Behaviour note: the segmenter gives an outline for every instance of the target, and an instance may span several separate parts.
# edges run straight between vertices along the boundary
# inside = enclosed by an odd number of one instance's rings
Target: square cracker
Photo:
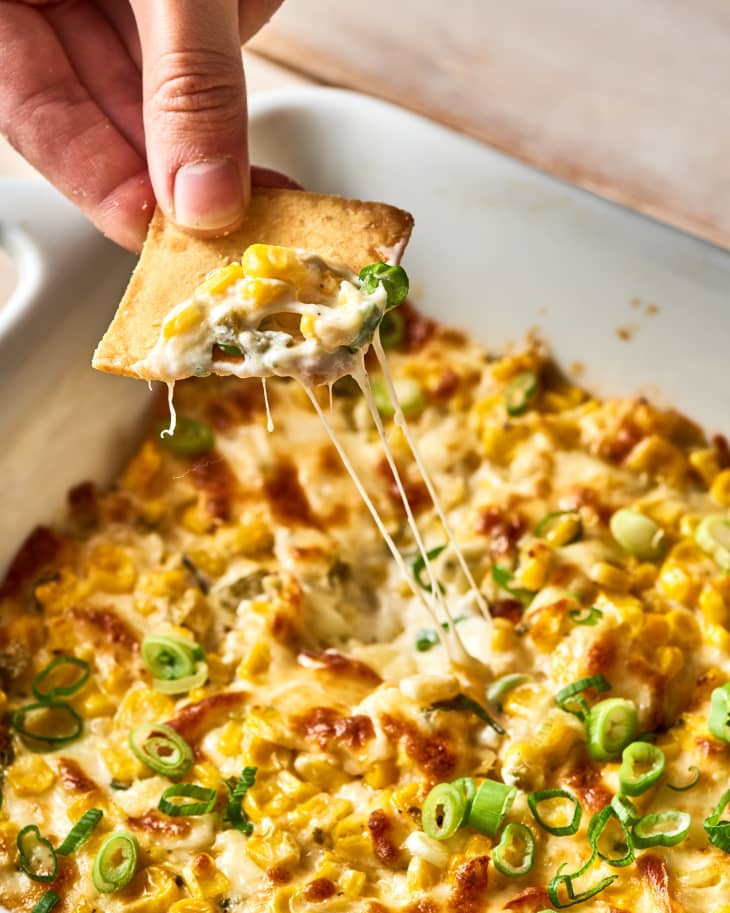
[[[164,218],[159,209],[154,214],[139,261],[111,324],[94,353],[92,367],[107,372],[139,377],[133,366],[147,355],[157,342],[162,322],[169,311],[189,296],[210,271],[240,258],[250,243],[263,243],[302,248],[345,263],[357,272],[368,263],[380,260],[398,261],[411,233],[413,222],[411,214],[385,204],[352,200],[297,191],[270,189],[254,189],[246,219],[241,227],[227,236],[216,239],[199,239],[186,234]]]

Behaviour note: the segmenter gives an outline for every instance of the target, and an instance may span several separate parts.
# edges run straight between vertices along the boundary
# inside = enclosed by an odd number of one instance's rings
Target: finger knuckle
[[[234,116],[240,117],[243,97],[243,84],[242,67],[226,55],[219,55],[209,52],[175,52],[160,57],[156,63],[150,81],[148,99],[154,112],[159,116],[177,119],[181,116],[188,118],[192,115],[201,121],[212,123],[225,121]]]

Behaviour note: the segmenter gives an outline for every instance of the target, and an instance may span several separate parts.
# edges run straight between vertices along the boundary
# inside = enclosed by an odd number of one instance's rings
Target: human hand
[[[270,18],[282,0],[46,0],[0,0],[0,130],[17,150],[63,192],[108,236],[131,251],[140,249],[155,203],[183,228],[205,236],[224,233],[241,222],[250,193],[245,85],[240,46]],[[297,186],[282,175],[254,168],[253,182],[273,186]]]

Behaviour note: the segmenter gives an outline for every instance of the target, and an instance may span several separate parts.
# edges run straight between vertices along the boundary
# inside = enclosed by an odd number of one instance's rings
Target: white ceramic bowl
[[[583,365],[582,382],[602,393],[625,394],[644,392],[677,405],[713,430],[730,430],[727,346],[730,335],[730,254],[560,182],[419,117],[361,95],[341,91],[307,88],[266,93],[251,100],[251,136],[254,161],[292,173],[309,189],[389,201],[414,212],[416,228],[404,262],[412,278],[415,301],[429,313],[472,332],[497,351],[538,327],[564,366]],[[149,397],[143,383],[93,373],[89,365],[93,348],[113,312],[133,263],[130,257],[103,240],[57,193],[43,183],[7,179],[0,183],[0,241],[17,257],[21,284],[0,315],[0,571],[33,524],[49,520],[61,508],[68,486],[88,478],[108,482],[135,441],[134,429]]]

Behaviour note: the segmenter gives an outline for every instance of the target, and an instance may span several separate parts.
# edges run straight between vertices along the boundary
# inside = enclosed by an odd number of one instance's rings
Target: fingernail
[[[243,191],[239,168],[233,160],[221,157],[184,165],[176,172],[173,195],[174,215],[176,223],[184,228],[206,231],[224,230],[237,222],[241,217],[243,210]]]

